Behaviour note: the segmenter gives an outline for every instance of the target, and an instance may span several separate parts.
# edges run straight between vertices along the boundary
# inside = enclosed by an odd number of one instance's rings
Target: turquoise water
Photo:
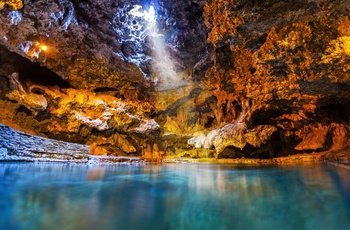
[[[148,229],[211,229],[215,230],[226,229],[299,229],[350,229],[350,170],[324,164],[314,166],[262,167],[255,167],[203,164],[174,164],[135,166],[108,166],[104,167],[81,165],[31,163],[0,163],[0,229]]]

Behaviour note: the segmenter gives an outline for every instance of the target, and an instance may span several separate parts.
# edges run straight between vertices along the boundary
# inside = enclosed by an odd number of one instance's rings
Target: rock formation
[[[61,0],[37,1],[28,0],[20,1],[0,1],[0,87],[1,123],[26,132],[46,137],[89,145],[93,155],[141,156],[145,158],[182,157],[201,158],[205,157],[228,158],[267,158],[303,153],[330,151],[341,151],[349,149],[350,111],[350,3],[344,0],[266,1],[240,0],[180,0],[172,1],[166,0],[150,1],[130,0],[114,1],[110,0],[82,1]]]
[[[27,134],[27,133],[20,132],[3,125],[0,125],[0,136],[1,140],[0,145],[0,161],[19,161],[42,162],[64,162],[75,163],[98,164],[141,164],[144,162],[138,158],[134,157],[97,156],[89,155],[90,146],[55,140],[37,136]]]

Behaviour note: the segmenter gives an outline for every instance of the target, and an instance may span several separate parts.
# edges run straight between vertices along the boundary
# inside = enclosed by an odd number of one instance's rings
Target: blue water
[[[263,167],[256,167],[204,164],[174,164],[135,166],[108,166],[104,167],[81,165],[31,163],[0,163],[0,229],[120,229],[124,230],[133,229],[175,229],[211,229],[215,230],[226,229],[299,229],[328,229],[350,229],[350,170],[324,164],[311,166]]]

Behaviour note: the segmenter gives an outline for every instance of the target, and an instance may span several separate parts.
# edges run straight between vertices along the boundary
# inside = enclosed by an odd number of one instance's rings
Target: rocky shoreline
[[[266,159],[239,158],[233,159],[227,158],[223,159],[207,158],[196,159],[190,158],[166,158],[161,162],[168,163],[180,163],[178,162],[187,163],[192,163],[203,162],[225,164],[232,164],[255,165],[286,165],[309,164],[315,164],[324,162],[338,164],[342,164],[350,161],[350,152],[346,152],[324,152],[320,153],[300,154],[274,158]]]
[[[350,152],[345,151],[302,154],[266,159],[238,158],[223,158],[219,159],[215,158],[171,158],[167,157],[161,158],[150,158],[123,156],[98,156],[90,154],[90,146],[79,144],[55,140],[33,135],[18,131],[7,126],[0,124],[0,161],[15,161],[38,162],[56,162],[79,163],[91,164],[136,165],[151,163],[197,163],[204,162],[217,163],[240,164],[250,165],[263,164],[276,164],[280,165],[299,164],[310,164],[322,162],[341,162],[350,160]]]
[[[18,131],[7,126],[0,124],[0,161],[14,161],[37,162],[64,162],[71,163],[102,164],[136,164],[136,165],[145,163],[145,160],[135,157],[111,156],[95,156],[90,154],[90,146],[86,145],[67,142],[31,135],[27,133]]]

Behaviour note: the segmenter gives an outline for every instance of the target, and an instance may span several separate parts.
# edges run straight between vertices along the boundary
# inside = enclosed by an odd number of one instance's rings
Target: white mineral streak
[[[62,26],[65,31],[67,31],[68,28],[72,21],[74,22],[75,21],[74,12],[74,8],[73,3],[69,2],[68,12],[65,18],[64,18],[62,22]]]
[[[25,53],[28,54],[28,53],[31,48],[33,44],[32,41],[27,41],[25,42],[20,44],[18,48]]]
[[[102,112],[101,118],[106,121],[110,120],[113,116],[113,114],[108,110],[106,111],[103,113]]]
[[[10,17],[11,23],[11,24],[16,25],[20,24],[19,23],[22,19],[22,14],[18,11],[10,11],[8,15],[9,19]]]
[[[188,144],[194,145],[196,149],[197,148],[202,148],[206,139],[206,135],[205,134],[201,132],[198,132],[194,134],[194,137],[188,140]]]
[[[204,148],[209,149],[213,145],[216,149],[221,146],[226,145],[232,145],[236,147],[241,149],[245,146],[246,142],[243,136],[242,135],[245,130],[246,130],[246,126],[244,123],[238,122],[237,123],[233,123],[229,124],[226,125],[221,128],[213,130],[208,134],[204,143]]]
[[[75,112],[75,118],[85,124],[91,127],[98,129],[100,131],[105,130],[109,128],[106,120],[102,119],[104,120],[100,119],[103,118],[103,114],[100,118],[95,119],[91,119],[91,117],[87,116],[85,116],[82,114],[78,112]]]
[[[70,2],[69,1],[68,7],[63,11],[56,12],[52,12],[48,15],[56,22],[61,22],[61,27],[66,31],[72,22],[76,24],[78,23],[75,17],[75,12],[73,4]]]
[[[135,129],[135,131],[142,133],[149,131],[156,130],[160,128],[159,124],[152,119],[144,119],[140,125],[140,126]]]
[[[264,125],[255,127],[254,129],[248,130],[244,122],[234,122],[226,125],[220,128],[213,130],[206,136],[202,133],[195,133],[192,138],[188,140],[188,144],[194,145],[195,148],[201,148],[210,149],[211,147],[215,148],[217,152],[223,151],[227,146],[233,146],[242,150],[248,142],[252,146],[258,147],[262,144],[266,143],[277,129],[276,127],[268,125]]]
[[[41,43],[37,42],[33,43],[32,41],[25,41],[25,42],[20,44],[18,47],[18,48],[30,57],[33,58],[39,58],[39,56],[42,50],[38,48],[40,44]]]
[[[8,154],[8,150],[5,148],[0,148],[0,158],[3,157],[4,157]]]
[[[118,110],[122,112],[126,112],[127,108],[125,107],[127,107],[126,104],[119,101],[114,101],[114,105],[116,105]]]
[[[54,12],[52,12],[48,15],[52,18],[57,22],[58,20],[63,19],[64,13],[60,11],[60,13],[59,11],[56,15]]]

